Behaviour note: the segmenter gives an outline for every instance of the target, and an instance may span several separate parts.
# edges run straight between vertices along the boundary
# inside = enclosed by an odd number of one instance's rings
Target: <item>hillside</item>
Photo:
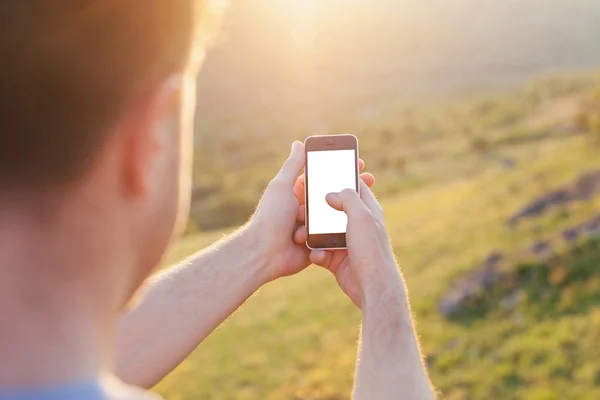
[[[401,193],[431,184],[451,181],[482,169],[494,168],[513,157],[506,149],[521,144],[533,144],[548,138],[565,137],[584,133],[577,120],[579,114],[586,111],[581,103],[589,90],[598,84],[598,74],[593,71],[576,75],[553,75],[535,80],[521,87],[496,91],[489,95],[476,95],[421,104],[407,103],[392,104],[371,113],[338,112],[329,115],[327,129],[323,128],[318,133],[352,132],[360,138],[362,156],[369,161],[369,169],[378,175],[377,195],[384,195]],[[239,225],[251,215],[263,190],[279,168],[293,140],[303,140],[312,130],[300,110],[280,116],[269,113],[248,115],[202,127],[202,137],[196,149],[196,171],[192,218],[195,229],[206,230]],[[237,130],[239,126],[249,125],[262,120],[263,130]],[[284,124],[278,117],[290,121],[289,125]]]
[[[371,158],[370,168],[380,176],[379,193],[396,193],[433,181],[443,181],[453,177],[440,176],[449,157],[457,160],[469,140],[478,146],[498,135],[520,136],[521,120],[538,108],[546,106],[546,97],[590,86],[587,77],[560,79],[565,71],[580,70],[600,64],[600,49],[595,38],[600,37],[600,11],[595,0],[449,1],[326,0],[312,1],[286,0],[250,0],[232,3],[222,33],[209,53],[199,81],[196,181],[191,231],[216,229],[240,224],[250,216],[263,189],[279,165],[291,141],[313,134],[348,132],[361,134],[364,156]],[[464,173],[470,168],[479,168],[470,156],[459,166],[448,168],[452,175]],[[510,89],[535,76],[560,76],[535,83],[516,92]],[[381,142],[398,154],[391,155],[380,152]],[[538,120],[535,129],[542,130],[553,121]],[[456,98],[472,100],[455,105]]]
[[[376,189],[384,207],[392,242],[407,281],[422,343],[434,383],[448,399],[595,399],[600,398],[600,368],[598,364],[600,335],[600,294],[599,184],[590,178],[600,167],[600,76],[596,71],[572,76],[553,76],[488,96],[478,96],[461,101],[431,103],[420,106],[397,105],[370,116],[340,114],[329,127],[334,131],[356,131],[361,141],[362,156],[379,179]],[[302,274],[267,285],[155,390],[171,399],[346,399],[350,393],[360,314],[338,290],[332,278],[319,268],[310,268]],[[284,157],[291,138],[303,138],[304,127],[298,126],[256,146],[255,137],[243,136],[206,137],[199,147],[195,216],[205,226],[224,226],[246,218],[262,188]],[[211,242],[219,233],[215,231],[186,237],[174,247],[166,263],[174,262]],[[494,277],[463,296],[452,312],[445,312],[444,301],[477,282],[483,267],[493,264]],[[227,210],[235,219],[208,218],[208,211],[219,217]]]

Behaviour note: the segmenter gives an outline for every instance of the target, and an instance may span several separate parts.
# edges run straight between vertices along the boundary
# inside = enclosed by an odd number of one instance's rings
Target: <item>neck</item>
[[[97,248],[98,238],[91,237],[81,230],[81,223],[69,224],[73,219],[60,217],[45,226],[37,219],[25,214],[3,212],[0,216],[0,352],[0,387],[10,388],[51,386],[78,380],[94,378],[110,370],[113,326],[118,310],[117,302],[111,298],[111,287],[101,273],[114,261],[106,258],[107,252]]]

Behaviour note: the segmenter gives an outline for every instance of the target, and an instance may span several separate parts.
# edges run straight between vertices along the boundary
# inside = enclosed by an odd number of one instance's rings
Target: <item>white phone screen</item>
[[[334,209],[326,202],[326,195],[330,193],[339,192],[345,189],[351,189],[356,190],[356,150],[313,151],[307,152],[307,174],[308,220],[309,234],[345,233],[347,229],[347,217],[345,213]]]

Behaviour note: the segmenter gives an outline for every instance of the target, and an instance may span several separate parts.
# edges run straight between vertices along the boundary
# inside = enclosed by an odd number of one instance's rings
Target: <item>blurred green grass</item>
[[[599,148],[586,130],[575,134],[535,136],[539,129],[553,133],[560,124],[556,110],[549,105],[561,101],[577,105],[590,94],[591,86],[579,85],[570,90],[552,89],[553,82],[541,84],[535,93],[544,93],[544,101],[523,109],[511,103],[522,97],[509,95],[488,102],[484,109],[509,110],[510,118],[485,116],[487,122],[463,116],[463,121],[488,133],[479,135],[493,148],[482,152],[469,146],[470,140],[458,134],[422,139],[412,147],[420,155],[408,164],[417,184],[390,191],[388,185],[405,178],[403,172],[381,167],[383,189],[376,189],[384,208],[392,242],[407,283],[421,341],[434,384],[447,399],[525,398],[530,399],[600,399],[600,310],[596,309],[598,295],[585,302],[581,299],[600,290],[600,274],[590,266],[586,280],[556,288],[559,301],[543,303],[555,312],[550,316],[532,312],[534,305],[526,302],[507,312],[496,301],[467,320],[447,320],[437,310],[437,302],[460,275],[478,265],[491,251],[516,252],[542,238],[548,238],[600,212],[600,198],[569,206],[567,211],[551,212],[512,231],[507,226],[508,217],[531,199],[600,165]],[[360,313],[340,291],[330,275],[314,266],[301,274],[268,284],[197,349],[182,365],[154,389],[168,399],[344,399],[350,396],[360,320]],[[219,230],[190,235],[174,245],[164,263],[171,264],[216,240],[223,234]],[[396,158],[378,135],[372,139],[362,136],[366,165],[377,164],[381,157]],[[516,167],[508,168],[488,155],[508,156]],[[514,136],[523,140],[512,140],[498,148],[493,144]],[[598,251],[591,244],[592,262],[600,261]],[[483,107],[480,102],[468,110]],[[536,140],[524,140],[533,134]]]

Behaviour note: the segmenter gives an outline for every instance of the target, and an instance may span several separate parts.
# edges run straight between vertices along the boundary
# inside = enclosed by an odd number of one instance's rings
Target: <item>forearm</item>
[[[230,315],[267,280],[263,273],[265,261],[256,249],[257,239],[249,227],[241,230],[212,247],[193,256],[181,264],[154,277],[148,284],[143,298],[139,305],[124,316],[120,324],[117,337],[116,369],[119,377],[127,383],[150,388],[186,358],[192,350]]]
[[[363,319],[354,393],[354,400],[373,399],[379,400],[396,399],[408,399],[412,400],[431,399],[435,397],[426,371],[416,335],[404,286],[401,277],[397,274],[378,287],[373,287],[365,296],[363,307]]]

